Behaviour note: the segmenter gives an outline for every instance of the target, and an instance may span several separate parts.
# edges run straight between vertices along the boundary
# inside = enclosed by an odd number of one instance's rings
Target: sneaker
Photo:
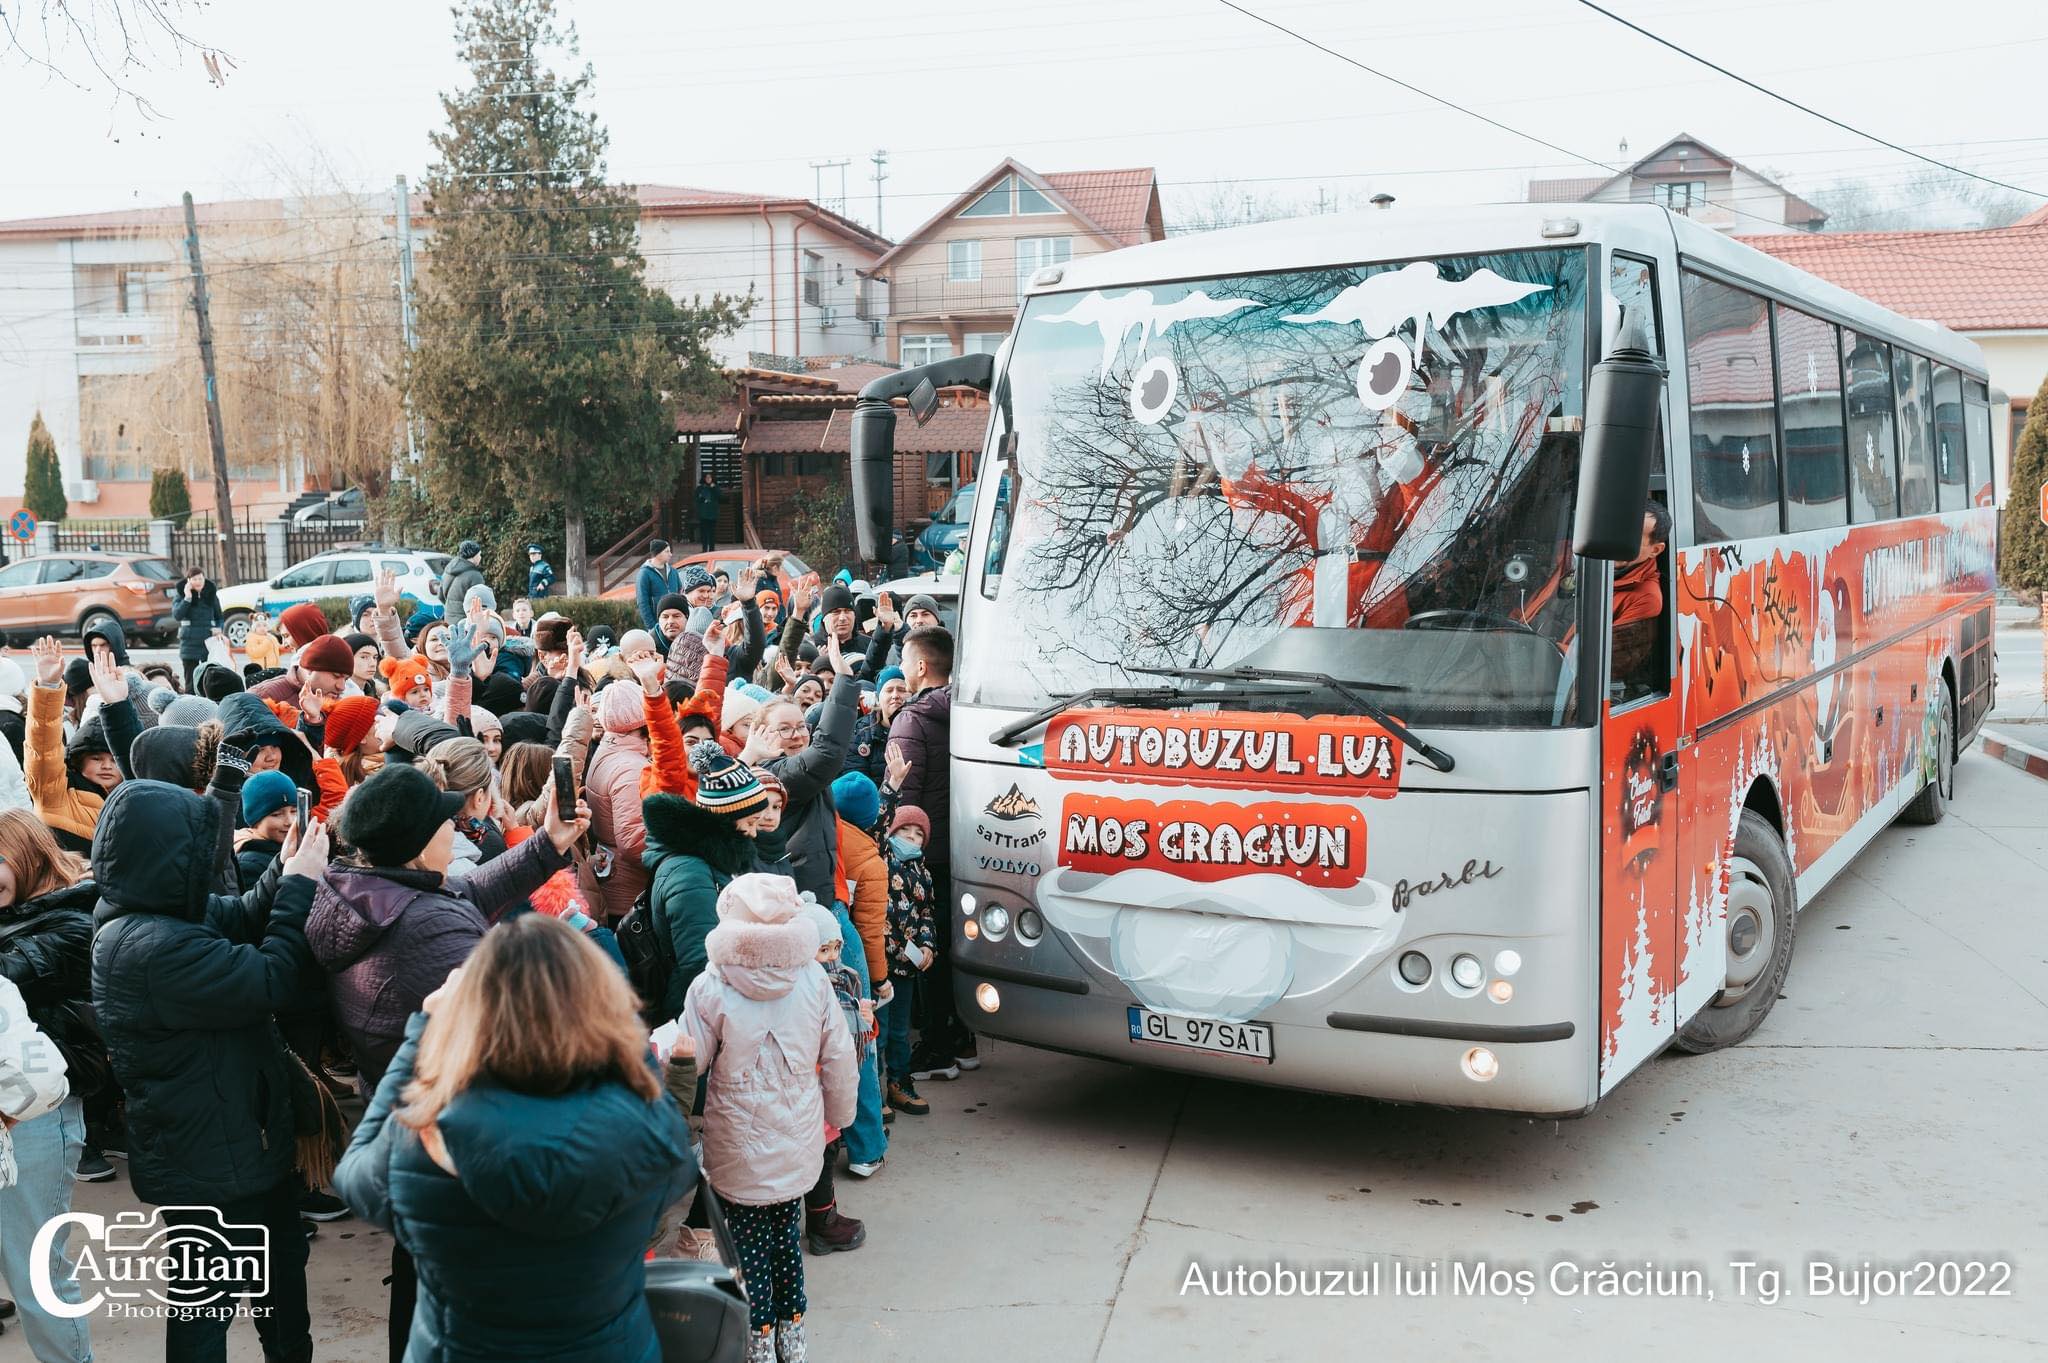
[[[316,1223],[302,1215],[300,1219],[302,1229],[305,1240],[310,1242],[318,1236],[318,1227]]]
[[[894,1108],[885,1103],[882,1112],[882,1120],[885,1128],[892,1126],[895,1114]]]
[[[913,1081],[952,1080],[959,1078],[960,1068],[953,1059],[931,1051],[919,1050],[913,1057],[910,1068],[910,1077]]]
[[[110,1180],[116,1176],[116,1172],[102,1152],[86,1146],[81,1153],[75,1178],[82,1182],[96,1182]]]
[[[978,1057],[976,1040],[971,1034],[966,1034],[964,1041],[951,1048],[954,1061],[960,1070],[967,1071],[978,1070],[982,1064]]]
[[[875,1161],[870,1162],[848,1161],[847,1172],[854,1177],[864,1179],[870,1178],[876,1174],[882,1166],[884,1161],[882,1157],[878,1157]]]
[[[12,1319],[17,1313],[16,1303],[12,1299],[0,1298],[0,1320]]]
[[[350,1207],[336,1196],[314,1189],[300,1191],[297,1200],[297,1208],[301,1216],[312,1221],[327,1222],[346,1218],[352,1215]]]
[[[118,1111],[96,1130],[88,1130],[88,1148],[94,1148],[107,1157],[126,1160],[128,1156],[125,1122]]]
[[[910,1115],[924,1115],[930,1112],[930,1104],[915,1091],[914,1082],[908,1080],[890,1084],[888,1091],[888,1101],[891,1107]]]
[[[861,1246],[865,1239],[865,1225],[859,1220],[844,1216],[832,1206],[820,1212],[811,1212],[806,1214],[806,1240],[809,1251],[815,1255],[854,1250]]]

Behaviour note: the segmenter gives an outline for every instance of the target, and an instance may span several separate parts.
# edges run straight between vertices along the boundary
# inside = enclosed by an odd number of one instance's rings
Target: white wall
[[[855,270],[870,268],[879,255],[788,213],[737,213],[643,218],[639,234],[650,280],[685,302],[692,295],[724,293],[742,297],[751,289],[756,303],[747,324],[719,346],[719,357],[726,364],[743,364],[749,350],[798,357],[824,354],[881,357],[886,346],[867,323],[854,318],[858,281]],[[802,252],[817,252],[825,266],[818,305],[802,302]],[[827,306],[836,312],[835,324],[827,329],[822,322]]]
[[[27,437],[32,418],[39,409],[56,442],[67,481],[79,477],[78,413],[70,242],[41,240],[0,243],[0,336],[0,496],[19,498],[23,490]]]

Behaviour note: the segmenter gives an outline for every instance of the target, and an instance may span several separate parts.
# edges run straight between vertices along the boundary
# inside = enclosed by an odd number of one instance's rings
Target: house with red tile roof
[[[1017,309],[1021,283],[1041,269],[1075,258],[1166,237],[1156,172],[1151,167],[1043,173],[1007,157],[975,180],[875,262],[874,274],[887,283],[886,358],[911,366],[975,351],[993,352],[1009,331]],[[941,506],[954,488],[972,479],[971,455],[932,450],[929,456],[929,493],[924,499]]]
[[[1827,214],[1767,176],[1682,132],[1615,175],[1529,180],[1525,196],[1527,202],[1652,203],[1669,208],[1717,230],[1747,235],[1820,231]]]
[[[2031,401],[2048,375],[2048,205],[2009,227],[1979,230],[1744,235],[1745,243],[1904,315],[1934,322],[1977,341],[1984,353],[1996,406],[2001,392],[2011,399],[2008,419],[1993,422],[1998,485],[2002,497],[2009,485],[2010,453]]]

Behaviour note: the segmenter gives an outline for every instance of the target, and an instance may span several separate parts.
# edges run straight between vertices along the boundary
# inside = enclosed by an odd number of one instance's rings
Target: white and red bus
[[[952,725],[954,980],[961,1013],[984,1034],[1065,1051],[1316,1090],[1549,1114],[1580,1112],[1666,1046],[1701,1052],[1741,1041],[1769,1012],[1790,967],[1799,911],[1891,820],[1941,818],[1958,753],[1990,706],[1994,524],[1987,373],[1974,343],[1884,309],[1660,208],[1580,205],[1312,218],[1139,246],[1041,270],[1004,349],[879,379],[857,409],[853,477],[865,543],[885,544],[893,396],[925,409],[936,383],[987,387],[993,412],[968,542]]]

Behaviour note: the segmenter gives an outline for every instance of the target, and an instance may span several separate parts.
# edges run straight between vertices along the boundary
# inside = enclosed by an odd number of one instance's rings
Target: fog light
[[[1461,1060],[1461,1068],[1468,1079],[1478,1082],[1489,1082],[1498,1074],[1498,1061],[1493,1052],[1483,1047],[1473,1047],[1466,1052]]]
[[[1467,990],[1476,990],[1484,983],[1485,977],[1484,967],[1477,957],[1470,954],[1461,954],[1453,958],[1450,967],[1450,980],[1460,988]]]
[[[963,935],[969,940],[979,939],[980,933],[980,926],[975,920],[970,918],[964,921],[962,928]]]
[[[1410,951],[1403,954],[1399,959],[1397,967],[1399,975],[1404,982],[1412,986],[1420,987],[1428,982],[1432,969],[1430,961],[1424,954],[1417,951]]]
[[[1017,913],[1016,930],[1019,939],[1027,943],[1034,943],[1042,937],[1045,925],[1041,914],[1036,909],[1026,908]]]
[[[1495,972],[1502,977],[1509,977],[1517,973],[1523,963],[1519,952],[1512,949],[1504,949],[1496,955],[1494,964]]]
[[[1511,1001],[1514,995],[1514,987],[1510,981],[1503,979],[1495,979],[1488,988],[1488,995],[1496,1004],[1505,1004]]]
[[[998,905],[991,905],[982,913],[980,918],[983,934],[989,941],[1000,940],[1006,933],[1010,925],[1010,916],[1007,910]]]
[[[984,982],[976,986],[975,998],[978,1005],[984,1012],[992,1014],[998,1011],[1000,1004],[1000,998],[996,987],[990,983]]]

